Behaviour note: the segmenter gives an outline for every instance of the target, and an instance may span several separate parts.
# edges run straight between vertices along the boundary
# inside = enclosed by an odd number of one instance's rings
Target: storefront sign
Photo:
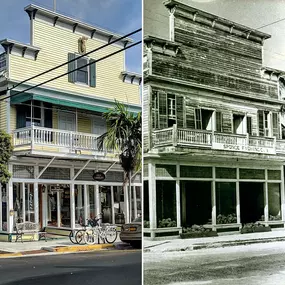
[[[251,146],[241,145],[226,144],[218,143],[213,143],[213,149],[226,150],[230,151],[247,152],[257,153],[268,154],[276,154],[275,150],[274,148],[260,147]]]
[[[93,175],[93,179],[97,181],[103,181],[105,178],[105,174],[102,172],[95,172]]]

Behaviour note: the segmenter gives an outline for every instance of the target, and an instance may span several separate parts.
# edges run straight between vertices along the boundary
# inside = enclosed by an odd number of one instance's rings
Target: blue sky
[[[56,0],[56,8],[57,12],[73,17],[90,24],[121,34],[125,34],[133,31],[141,27],[141,10],[142,6],[140,0]],[[29,0],[9,0],[7,1],[1,1],[0,34],[0,39],[10,38],[25,43],[29,43],[29,18],[27,14],[24,10],[24,7],[30,4],[34,4],[51,9],[53,8],[53,0],[39,0],[35,1]],[[126,51],[126,66],[127,70],[132,72],[141,73],[141,45],[139,45]],[[138,33],[131,37],[135,40],[141,40],[142,33]]]

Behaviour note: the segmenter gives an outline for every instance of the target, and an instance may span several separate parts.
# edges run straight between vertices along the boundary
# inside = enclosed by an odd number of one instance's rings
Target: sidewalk
[[[39,254],[64,253],[76,252],[83,251],[92,251],[106,249],[114,249],[122,242],[118,236],[114,244],[103,244],[105,243],[90,245],[84,245],[72,244],[69,239],[64,237],[59,239],[49,239],[46,241],[43,240],[39,241],[35,241],[15,242],[0,242],[0,258],[5,258],[9,257],[30,255]]]
[[[256,243],[263,243],[281,241],[285,241],[285,229],[281,229],[268,232],[261,233],[239,234],[241,233],[234,234],[222,235],[215,237],[211,237],[187,239],[174,239],[154,240],[144,239],[143,245],[144,247],[144,252],[163,252],[180,251],[195,250],[209,248],[216,248],[229,246],[246,245]]]

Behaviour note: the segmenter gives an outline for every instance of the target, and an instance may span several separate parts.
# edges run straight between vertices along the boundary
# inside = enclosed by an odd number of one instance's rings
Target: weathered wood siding
[[[175,21],[175,42],[183,44],[182,45],[176,57],[171,57],[161,53],[153,52],[152,57],[152,72],[154,74],[184,81],[202,86],[208,86],[222,90],[241,92],[242,95],[247,94],[266,99],[274,98],[278,99],[277,88],[277,84],[265,79],[261,77],[262,57],[262,45],[247,39],[235,36],[217,29],[195,22],[189,19],[176,16]]]
[[[149,85],[144,85],[143,88],[143,112],[142,121],[143,141],[143,149],[145,152],[149,149],[150,145],[149,139],[149,135],[151,128],[150,116],[151,112],[150,103],[150,95],[151,89]]]
[[[74,53],[78,52],[78,40],[82,35],[50,24],[39,19],[34,19],[34,45],[41,48],[36,61],[16,55],[10,54],[10,78],[13,80],[21,81],[27,78],[40,73],[67,61],[68,59],[68,53]],[[123,102],[139,104],[139,86],[132,84],[124,83],[120,75],[124,68],[124,52],[121,52],[100,62],[96,63],[96,87],[90,87],[78,84],[68,82],[68,77],[66,76],[46,84],[45,86],[65,91],[75,92],[81,94],[92,95],[112,100],[116,99]],[[68,71],[68,65],[65,66],[30,81],[28,83],[39,83],[64,73]],[[120,49],[119,47],[112,45],[89,55],[92,59],[98,59]],[[88,38],[86,46],[87,46],[87,52],[105,44],[97,40]]]

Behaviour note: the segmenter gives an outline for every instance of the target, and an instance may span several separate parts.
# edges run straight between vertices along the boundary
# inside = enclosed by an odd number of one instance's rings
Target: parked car
[[[121,230],[120,237],[121,241],[128,243],[132,246],[136,248],[141,248],[142,236],[142,218],[140,217],[138,217],[131,223],[126,224],[122,225]]]

